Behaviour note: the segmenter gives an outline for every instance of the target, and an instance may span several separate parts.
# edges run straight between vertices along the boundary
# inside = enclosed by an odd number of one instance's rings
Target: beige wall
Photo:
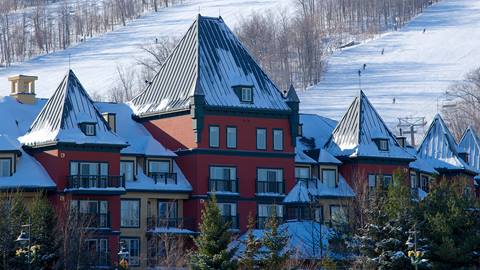
[[[127,192],[127,194],[121,196],[121,199],[136,199],[140,200],[140,228],[121,228],[121,237],[134,237],[140,239],[140,255],[141,267],[130,267],[133,269],[144,269],[147,265],[147,252],[148,248],[147,241],[147,206],[150,202],[151,210],[151,214],[156,216],[157,210],[157,204],[158,200],[178,200],[178,216],[179,218],[183,217],[183,200],[188,199],[188,194],[162,193],[131,192]]]

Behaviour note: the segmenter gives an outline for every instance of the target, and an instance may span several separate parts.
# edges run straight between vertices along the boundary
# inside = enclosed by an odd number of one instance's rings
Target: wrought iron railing
[[[176,173],[166,172],[150,172],[149,171],[148,176],[154,180],[155,184],[159,183],[168,184],[177,184],[177,175]]]
[[[174,217],[170,218],[160,217],[147,217],[147,227],[148,229],[159,228],[169,228],[192,229],[193,225],[193,220],[189,218],[182,218]]]
[[[209,191],[212,192],[227,192],[238,193],[238,179],[209,179]]]
[[[67,187],[71,189],[74,188],[120,188],[125,187],[125,182],[123,176],[101,175],[71,175],[67,177],[68,183]]]
[[[267,181],[257,180],[256,183],[256,193],[269,193],[284,194],[285,190],[285,181]]]

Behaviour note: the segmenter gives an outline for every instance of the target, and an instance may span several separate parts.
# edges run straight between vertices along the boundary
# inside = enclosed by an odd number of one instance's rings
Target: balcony
[[[148,217],[147,220],[147,226],[148,230],[154,230],[157,228],[169,229],[167,228],[175,229],[187,229],[185,230],[193,229],[193,220],[189,218],[182,218],[174,217],[170,218],[160,217]]]
[[[238,193],[238,179],[209,179],[209,192],[214,192],[219,193],[223,192],[234,193]]]
[[[168,184],[177,184],[177,175],[176,173],[164,172],[150,172],[149,171],[148,176],[154,180],[155,184],[159,183],[167,185]]]
[[[239,228],[239,219],[238,215],[234,216],[230,216],[232,215],[228,216],[222,216],[222,222],[226,224],[230,224],[230,228],[235,230]]]
[[[67,177],[67,189],[99,189],[120,188],[125,188],[125,182],[123,176],[99,175],[71,175]]]
[[[111,227],[111,220],[110,213],[77,213],[77,220],[79,224],[78,225],[84,228],[95,229],[110,229]]]
[[[284,194],[285,190],[285,181],[267,181],[257,180],[256,185],[256,193],[259,194],[264,194],[268,193],[275,194]]]
[[[307,188],[318,188],[318,183],[317,178],[296,178],[296,182],[304,182],[306,184]]]
[[[256,224],[258,229],[264,229],[266,228],[266,224],[269,219],[273,217],[261,217],[257,216],[256,219]],[[276,218],[278,224],[280,224],[284,223],[284,217],[275,217],[275,220]]]

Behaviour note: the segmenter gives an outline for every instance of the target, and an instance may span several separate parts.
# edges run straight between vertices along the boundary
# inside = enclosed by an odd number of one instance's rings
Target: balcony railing
[[[238,179],[209,179],[209,191],[212,192],[227,192],[238,193]]]
[[[299,182],[304,182],[306,184],[307,188],[318,188],[318,183],[317,178],[298,178],[297,176],[296,181]]]
[[[176,173],[164,172],[150,172],[149,171],[148,176],[154,180],[155,184],[159,183],[168,184],[177,184],[177,175]]]
[[[226,224],[230,224],[230,228],[233,229],[238,229],[239,227],[239,220],[238,215],[234,216],[230,216],[232,215],[228,216],[222,216],[222,222]]]
[[[161,228],[169,228],[192,229],[193,227],[193,220],[189,218],[181,218],[175,217],[171,218],[159,217],[147,217],[147,227],[148,229]]]
[[[71,175],[67,177],[68,183],[68,188],[72,189],[79,188],[125,188],[125,182],[123,176],[99,175]]]
[[[257,180],[256,185],[256,193],[269,193],[280,194],[284,194],[285,188],[284,181],[265,181]]]
[[[78,223],[79,221],[79,226],[86,228],[99,228],[97,229],[106,228],[111,228],[111,220],[110,213],[77,213]]]
[[[259,229],[263,229],[265,228],[268,221],[268,220],[272,218],[273,217],[258,217],[257,215],[256,221],[258,230]],[[278,224],[280,224],[284,223],[285,220],[284,217],[278,217],[278,216],[274,218],[276,219]]]

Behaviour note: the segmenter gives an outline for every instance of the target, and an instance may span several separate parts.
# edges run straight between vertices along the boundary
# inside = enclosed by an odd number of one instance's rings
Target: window
[[[368,177],[368,187],[371,188],[375,188],[376,186],[376,175],[374,174],[369,174]]]
[[[90,136],[95,136],[95,124],[85,124],[85,135]]]
[[[235,127],[227,127],[227,148],[236,148],[237,146],[237,128]]]
[[[411,189],[412,188],[417,188],[418,186],[417,179],[417,175],[414,173],[410,174]]]
[[[162,160],[149,160],[148,163],[149,167],[148,165],[149,173],[151,174],[162,173],[166,173],[170,172],[170,161],[166,160],[160,161]]]
[[[310,168],[308,167],[295,167],[295,177],[298,179],[309,179],[310,177]]]
[[[344,225],[348,223],[348,216],[346,207],[340,206],[335,206],[331,205],[330,208],[330,212],[332,224],[334,226],[340,225]]]
[[[282,205],[270,204],[259,204],[258,207],[258,216],[257,220],[258,222],[259,228],[263,228],[268,219],[273,216],[274,213],[277,218],[282,219],[283,217],[283,210],[284,210]]]
[[[256,133],[256,148],[259,150],[266,150],[266,139],[267,141],[266,134],[266,129],[262,128],[257,128]]]
[[[258,180],[262,181],[275,182],[282,182],[283,180],[283,170],[281,169],[272,169],[258,168],[257,171]]]
[[[11,159],[0,159],[0,177],[7,177],[12,175],[11,164]]]
[[[280,194],[284,193],[283,178],[283,169],[273,169],[257,168],[257,193],[275,193]]]
[[[221,167],[211,166],[210,169],[210,177],[211,179],[228,180],[235,180],[236,178],[236,167]]]
[[[379,138],[378,143],[379,150],[384,151],[388,151],[388,140],[384,139],[380,139]]]
[[[389,184],[393,184],[392,176],[390,175],[384,175],[383,179],[384,181],[384,187],[387,188],[391,185]]]
[[[89,253],[89,259],[94,261],[96,266],[106,266],[108,263],[108,239],[87,239],[86,241],[85,239],[86,246]]]
[[[238,228],[237,211],[237,207],[236,203],[218,203],[218,207],[220,210],[221,215],[224,223],[230,223],[230,227],[233,228]]]
[[[177,202],[175,201],[159,201],[158,204],[158,216],[160,220],[173,221],[177,222],[176,221],[177,217]]]
[[[420,188],[425,191],[428,192],[429,190],[429,178],[426,176],[422,175],[420,183]]]
[[[134,179],[135,174],[134,171],[134,161],[121,161],[120,164],[120,174],[125,177],[125,181],[133,181]]]
[[[128,252],[129,252],[128,259],[129,266],[140,266],[140,239],[138,238],[120,238],[120,242],[123,243]]]
[[[276,150],[280,151],[283,150],[283,130],[279,129],[274,129],[273,132],[273,149]]]
[[[329,188],[333,188],[337,187],[337,179],[336,170],[330,169],[322,169],[322,180],[325,185],[326,183]]]
[[[209,129],[209,146],[211,147],[215,147],[215,148],[219,147],[219,127],[217,126],[210,126]]]
[[[109,183],[108,178],[108,163],[92,162],[83,162],[71,161],[70,164],[70,181],[72,181],[68,184],[72,187],[93,188],[105,188],[114,183]]]
[[[70,202],[71,212],[78,213],[82,223],[85,223],[86,227],[101,228],[107,228],[111,225],[109,224],[108,209],[108,201],[98,200],[73,200]]]
[[[244,102],[252,102],[253,100],[253,92],[251,87],[242,87],[241,90],[241,101]]]
[[[121,200],[121,227],[127,227],[125,228],[131,227],[136,228],[140,227],[140,201],[138,200]]]
[[[323,222],[323,207],[319,207],[314,209],[314,215],[315,221],[319,222]]]
[[[211,166],[210,168],[209,191],[232,192],[238,192],[236,180],[237,180],[236,171],[236,167],[231,167]]]

